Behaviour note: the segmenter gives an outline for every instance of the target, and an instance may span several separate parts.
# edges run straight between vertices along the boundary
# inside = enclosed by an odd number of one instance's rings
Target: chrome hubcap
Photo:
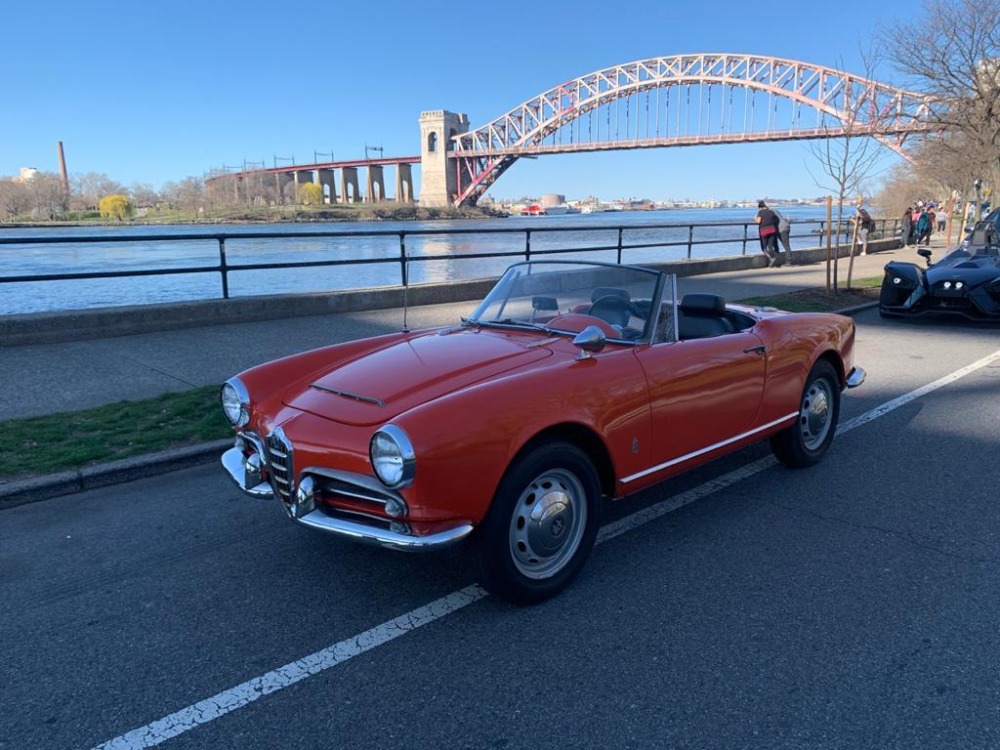
[[[824,378],[819,378],[811,384],[804,395],[800,410],[799,423],[804,446],[809,450],[814,450],[820,447],[826,438],[830,428],[832,417],[832,395],[829,382]]]
[[[527,486],[518,499],[511,521],[509,538],[513,561],[518,571],[529,578],[540,579],[551,577],[565,566],[579,547],[586,524],[587,512],[584,490],[576,476],[564,470],[552,470],[539,476]]]

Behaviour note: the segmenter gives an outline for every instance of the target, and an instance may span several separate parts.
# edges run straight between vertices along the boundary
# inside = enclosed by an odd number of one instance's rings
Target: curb
[[[81,469],[0,484],[0,511],[17,506],[163,474],[208,463],[219,458],[222,452],[233,444],[231,438],[174,449],[87,467]]]
[[[60,473],[0,484],[0,511],[22,505],[159,475],[216,461],[224,450],[232,445],[232,439],[223,439],[206,443],[169,450]],[[877,306],[878,302],[870,302],[835,312],[848,316]]]

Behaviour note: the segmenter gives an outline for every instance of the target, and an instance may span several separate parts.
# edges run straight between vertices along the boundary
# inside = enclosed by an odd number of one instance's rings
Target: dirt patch
[[[800,290],[772,296],[754,298],[742,301],[743,304],[774,307],[791,312],[829,312],[849,309],[879,301],[880,286],[869,287],[857,287],[850,289],[840,289],[835,293],[822,288]]]

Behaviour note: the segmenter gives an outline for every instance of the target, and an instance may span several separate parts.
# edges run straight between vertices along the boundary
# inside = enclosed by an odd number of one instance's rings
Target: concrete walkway
[[[85,409],[125,400],[139,400],[221,382],[247,367],[315,347],[400,330],[403,322],[403,310],[391,309],[229,324],[62,343],[4,347],[0,351],[0,421]],[[810,262],[801,265],[750,269],[679,278],[679,293],[697,291],[718,294],[730,301],[826,286],[826,263]],[[474,309],[474,301],[413,307],[406,314],[410,329],[454,323]],[[923,263],[911,246],[854,258],[853,279],[879,277],[889,259]],[[849,260],[843,257],[838,263],[840,286],[845,286]],[[943,239],[931,244],[936,257],[941,257]]]

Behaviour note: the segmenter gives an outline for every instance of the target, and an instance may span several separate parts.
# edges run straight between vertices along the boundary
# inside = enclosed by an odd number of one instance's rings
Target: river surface
[[[756,209],[692,209],[688,210],[616,212],[471,221],[379,222],[229,225],[24,228],[0,229],[0,239],[49,237],[122,238],[157,235],[156,241],[115,241],[61,244],[0,244],[0,315],[222,298],[222,283],[219,271],[119,278],[2,283],[5,277],[66,273],[113,272],[216,266],[220,264],[219,242],[210,235],[231,234],[225,244],[230,297],[397,286],[403,282],[399,231],[404,233],[409,284],[416,284],[498,276],[510,263],[523,260],[529,228],[531,252],[571,248],[575,252],[558,258],[617,261],[616,247],[620,228],[624,245],[644,245],[624,250],[622,262],[637,264],[686,259],[689,241],[711,243],[691,246],[692,259],[735,256],[744,253],[742,222],[753,222]],[[825,219],[825,206],[804,206],[781,209],[792,221],[792,247],[815,246],[819,220]],[[247,264],[320,261],[351,260],[353,265],[287,269],[238,270]],[[312,238],[299,235],[318,231],[343,233],[394,232],[398,234]],[[238,235],[280,231],[285,237],[239,239]],[[748,254],[759,252],[754,226],[749,228]],[[206,240],[170,239],[179,235],[206,235]],[[512,257],[474,257],[490,253],[512,253]],[[682,225],[669,228],[647,228],[651,224]],[[496,229],[518,229],[510,234],[488,232]]]

